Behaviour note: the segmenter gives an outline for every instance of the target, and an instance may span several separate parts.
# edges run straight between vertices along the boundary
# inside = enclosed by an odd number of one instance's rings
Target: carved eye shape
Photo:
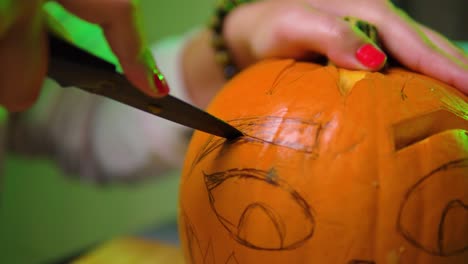
[[[468,188],[467,182],[468,168],[468,159],[462,159],[445,164],[434,170],[415,184],[410,189],[406,194],[399,213],[397,226],[402,235],[412,244],[418,248],[430,254],[440,256],[450,256],[459,254],[468,250],[468,198],[466,192]],[[447,191],[441,193],[440,188],[447,188]],[[438,194],[437,200],[432,197],[434,193]],[[416,214],[421,221],[414,221]],[[432,203],[428,204],[429,199]]]
[[[415,144],[443,131],[458,129],[468,130],[468,121],[451,112],[444,110],[440,110],[402,122],[393,126],[395,150],[398,151]]]
[[[315,226],[314,218],[309,205],[291,186],[271,174],[275,173],[251,169],[234,169],[227,171],[205,175],[205,183],[208,190],[211,206],[219,221],[237,242],[247,247],[263,250],[284,250],[298,247],[312,237]],[[250,195],[245,196],[244,193],[254,193],[259,194],[254,197]]]

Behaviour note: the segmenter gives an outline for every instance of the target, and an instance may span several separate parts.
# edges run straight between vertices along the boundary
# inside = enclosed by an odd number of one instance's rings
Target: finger
[[[320,11],[316,11],[310,8],[303,11],[298,11],[297,23],[293,26],[290,22],[284,21],[284,27],[277,27],[282,31],[290,31],[279,33],[284,35],[286,40],[294,42],[301,46],[305,49],[319,53],[327,56],[332,62],[338,66],[351,69],[378,70],[382,68],[386,61],[386,56],[368,36],[358,28],[356,24],[348,23],[341,18],[331,14]]]
[[[140,14],[137,0],[82,0],[78,1],[72,0],[58,0],[62,5],[71,12],[88,21],[94,23],[99,24],[102,28],[111,48],[117,57],[128,79],[143,92],[151,96],[160,96],[168,93],[168,89],[165,81],[161,82],[154,73],[158,73],[156,65],[152,56],[146,46],[140,24]]]
[[[445,52],[432,42],[416,24],[403,12],[391,14],[383,20],[388,21],[393,21],[391,25],[387,23],[381,23],[378,27],[382,37],[382,41],[389,52],[401,63],[405,66],[420,73],[431,76],[449,84],[457,88],[466,94],[468,91],[468,67],[458,60],[450,56],[446,56]]]
[[[464,51],[449,40],[445,37],[432,29],[420,24],[419,25],[420,28],[428,38],[444,52],[447,56],[451,56],[455,59],[459,60],[463,63],[468,64],[468,56]]]
[[[43,15],[44,22],[46,26],[48,31],[53,34],[70,42],[74,42],[72,37],[68,31],[57,18],[54,17],[48,10],[44,10]]]
[[[0,104],[4,106],[9,110],[14,112],[25,110],[33,104],[37,98],[46,72],[47,60],[46,38],[43,30],[42,15],[40,11],[41,1],[32,1],[27,4],[23,5],[18,17],[12,25],[5,31],[0,40],[0,57],[2,61],[0,68]]]
[[[229,14],[224,25],[224,36],[236,62],[240,67],[244,67],[258,60],[272,57],[304,59],[309,59],[318,54],[326,56],[337,66],[352,69],[379,70],[384,65],[386,57],[363,32],[352,26],[341,18],[325,12],[316,10],[304,3],[294,2],[287,4],[281,1],[260,1],[241,6]],[[247,30],[253,25],[257,25],[256,30]],[[265,19],[265,17],[275,17],[275,19]],[[266,15],[264,10],[269,11]]]

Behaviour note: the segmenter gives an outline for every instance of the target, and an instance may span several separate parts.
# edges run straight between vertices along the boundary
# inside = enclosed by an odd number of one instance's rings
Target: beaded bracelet
[[[222,66],[224,75],[227,80],[231,78],[240,71],[235,64],[229,50],[223,37],[223,30],[225,19],[230,12],[240,5],[249,2],[253,2],[253,0],[220,0],[216,8],[215,13],[210,23],[210,27],[212,31],[212,45],[215,51],[215,61]],[[344,20],[355,26],[365,34],[376,44],[381,47],[376,27],[375,26],[357,18],[347,16],[349,17],[344,17]]]
[[[230,12],[240,5],[245,3],[252,2],[252,0],[222,0],[219,1],[214,14],[210,23],[210,27],[212,31],[212,45],[215,51],[215,58],[216,62],[222,66],[224,75],[227,80],[231,78],[240,71],[235,64],[229,51],[225,41],[223,37],[223,30],[225,19]]]

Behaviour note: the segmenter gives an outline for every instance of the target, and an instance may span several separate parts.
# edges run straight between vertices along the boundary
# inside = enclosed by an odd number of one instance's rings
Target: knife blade
[[[49,36],[49,60],[48,75],[63,87],[75,87],[94,94],[100,95],[157,116],[185,126],[211,134],[229,139],[234,139],[243,135],[243,133],[226,122],[186,102],[171,95],[167,95],[160,98],[153,98],[148,96],[134,87],[122,74],[117,72],[115,65],[104,60],[84,50],[79,48],[65,40],[50,33]]]

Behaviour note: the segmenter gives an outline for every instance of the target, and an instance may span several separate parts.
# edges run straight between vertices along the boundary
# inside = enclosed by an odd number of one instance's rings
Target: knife
[[[57,36],[53,33],[49,33],[49,56],[48,75],[63,87],[75,87],[94,94],[100,95],[160,117],[185,126],[211,134],[229,139],[234,139],[243,135],[243,133],[226,122],[196,107],[173,96],[169,95],[159,98],[153,98],[146,95],[137,89],[127,80],[123,74],[117,72],[115,65],[97,57],[90,53]]]

